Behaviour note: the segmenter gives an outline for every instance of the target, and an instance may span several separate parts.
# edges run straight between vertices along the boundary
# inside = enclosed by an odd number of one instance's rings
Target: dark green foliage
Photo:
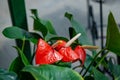
[[[0,68],[0,80],[17,80],[17,74],[11,71],[9,72],[6,70]]]
[[[83,67],[79,66],[76,68],[82,68],[81,72],[79,73],[85,74],[82,76],[77,72],[71,69],[71,62],[68,63],[64,62],[57,62],[52,65],[45,65],[35,66],[31,64],[30,63],[30,62],[26,57],[24,54],[23,50],[25,46],[23,45],[26,43],[23,43],[27,40],[31,42],[35,45],[36,45],[39,38],[41,38],[45,40],[46,41],[53,43],[57,40],[61,39],[62,40],[68,41],[68,39],[67,38],[62,36],[58,36],[51,22],[50,21],[41,19],[38,15],[37,10],[33,9],[32,12],[33,16],[32,17],[34,21],[33,26],[34,30],[40,32],[40,34],[38,33],[29,32],[25,30],[14,26],[15,27],[9,27],[4,29],[3,32],[4,36],[5,36],[11,39],[21,39],[23,42],[22,49],[18,47],[15,47],[16,50],[17,48],[18,53],[18,57],[16,57],[10,66],[9,71],[13,71],[16,73],[12,73],[15,78],[17,77],[22,80],[83,80],[83,76],[85,79],[86,80],[108,80],[108,77],[106,76],[98,70],[98,66],[100,63],[102,67],[109,68],[108,70],[110,70],[112,75],[113,75],[115,80],[119,80],[120,78],[120,69],[119,71],[120,66],[118,65],[113,64],[109,62],[109,65],[104,59],[104,58],[108,53],[108,51],[112,51],[113,52],[117,55],[120,55],[120,34],[119,29],[116,23],[112,14],[111,12],[108,17],[107,36],[105,49],[100,50],[97,54],[96,52],[95,55],[91,54],[92,55],[87,55],[87,58],[85,63]],[[91,42],[87,36],[86,31],[85,33],[85,28],[80,25],[73,17],[73,15],[69,13],[65,13],[65,17],[67,17],[68,18],[70,22],[72,27],[69,28],[70,38],[71,38],[77,34],[77,33],[81,33],[82,34],[79,39],[74,42],[71,46],[74,48],[74,46],[79,45],[91,45]],[[3,72],[1,73],[0,71],[0,79],[14,80],[15,79],[8,79],[8,76],[11,75],[11,72]],[[106,55],[100,57],[99,54],[101,54],[103,50],[104,51],[106,52]],[[32,58],[29,59],[32,61],[34,61],[30,59]],[[8,73],[8,75],[5,74]],[[2,75],[2,78],[1,76]]]
[[[36,80],[83,80],[83,79],[78,73],[73,70],[69,68],[56,66],[52,65],[42,65],[38,67],[32,66],[27,66],[21,71],[26,72],[28,72],[32,74],[32,75],[35,79]]]
[[[120,56],[120,34],[118,25],[116,23],[112,13],[110,13],[108,17],[108,23],[107,30],[107,34],[106,45],[107,49],[113,52],[119,56]]]

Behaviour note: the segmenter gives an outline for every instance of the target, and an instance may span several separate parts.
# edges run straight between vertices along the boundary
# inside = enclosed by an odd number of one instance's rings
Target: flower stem
[[[79,73],[79,74],[83,74],[82,73],[85,68],[84,64],[83,67]]]
[[[108,50],[105,54],[104,52],[104,54],[100,60],[95,67],[96,69],[99,65],[104,59],[109,52]]]
[[[22,48],[22,53],[24,51],[25,41],[25,36],[23,39]]]
[[[99,55],[99,54],[105,50],[107,49],[105,48],[101,50],[95,55],[95,56],[87,68],[83,75],[83,77],[84,77],[90,68],[93,64],[95,60],[96,60]]]
[[[95,70],[99,65],[104,59],[109,52],[108,50],[105,54],[104,52],[104,54],[100,60],[95,67]],[[91,75],[93,72],[90,73],[90,74]]]

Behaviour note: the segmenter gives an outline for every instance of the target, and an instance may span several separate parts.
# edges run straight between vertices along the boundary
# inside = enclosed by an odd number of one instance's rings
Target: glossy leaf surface
[[[108,77],[107,77],[96,69],[94,68],[93,67],[94,79],[97,80],[109,80]]]
[[[115,53],[120,56],[120,32],[118,26],[115,21],[112,13],[110,13],[108,17],[108,23],[107,30],[107,34],[106,45],[107,49]]]
[[[36,44],[37,42],[36,34],[38,36],[37,34],[33,33],[31,33],[25,30],[18,27],[14,27],[16,26],[12,27],[8,27],[3,30],[3,32],[4,36],[5,36],[12,39],[24,39],[25,37],[25,40],[30,40],[32,42]]]
[[[9,72],[6,70],[0,68],[0,80],[17,80],[17,74],[13,72]]]
[[[32,75],[35,79],[36,80],[82,80],[84,79],[80,76],[82,75],[80,75],[75,71],[69,68],[56,66],[52,65],[42,65],[38,67],[32,66],[27,66],[21,71],[26,72],[28,72],[32,74]]]
[[[114,80],[120,80],[120,65],[114,64],[113,65],[112,61],[109,61],[109,68],[113,76],[114,76]]]
[[[84,27],[79,24],[73,17],[73,15],[67,12],[65,14],[66,19],[67,18],[68,18],[72,26],[76,32],[77,33],[81,33],[82,35],[78,38],[79,42],[79,43],[83,44],[87,44],[85,45],[89,44],[90,45],[91,44],[90,40],[89,40]]]

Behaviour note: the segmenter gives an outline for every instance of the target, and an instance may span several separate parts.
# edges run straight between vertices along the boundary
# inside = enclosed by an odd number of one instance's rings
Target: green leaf
[[[46,21],[41,20],[38,18],[33,18],[34,20],[34,30],[39,31],[41,32],[45,41],[47,41],[51,38],[57,36],[55,31],[53,27],[52,27],[50,22],[48,21],[44,22]]]
[[[106,68],[108,68],[108,65],[106,61],[104,60],[106,59],[102,60],[102,62],[100,64],[104,66]],[[97,64],[101,59],[103,57],[98,57],[96,61]]]
[[[26,72],[28,72],[32,74],[32,75],[35,79],[36,80],[82,80],[84,79],[80,76],[82,75],[80,75],[76,72],[73,70],[69,68],[56,66],[52,65],[42,65],[40,66],[36,67],[38,66],[34,67],[36,66],[27,66],[21,71]]]
[[[45,27],[46,27],[46,28],[49,32],[49,33],[57,35],[56,34],[56,32],[51,22],[47,20],[41,20],[43,19],[39,18],[38,13],[36,9],[32,9],[31,12],[34,16],[32,16],[34,20],[36,20],[40,22],[40,23],[44,25],[40,25]],[[34,26],[34,28],[39,28],[40,27]],[[36,29],[36,30],[37,30],[38,29]],[[41,31],[41,30],[40,29],[40,31]]]
[[[46,26],[46,27],[49,32],[50,33],[56,35],[57,35],[57,34],[52,24],[49,20],[41,20],[41,23]]]
[[[73,27],[69,27],[69,31],[70,39],[71,39],[77,34],[74,28]],[[78,39],[76,41],[78,44]]]
[[[88,40],[88,37],[86,33],[85,28],[80,25],[73,17],[73,15],[67,12],[65,14],[66,19],[67,17],[71,23],[72,26],[77,33],[81,33],[82,35],[78,38],[79,42],[79,43],[87,45],[91,45],[92,44],[90,40],[89,38]]]
[[[108,15],[108,20],[107,33],[106,45],[107,49],[115,53],[120,56],[120,34],[118,26],[116,23],[112,13],[110,11],[109,17]]]
[[[20,75],[20,79],[18,80],[35,80],[33,76],[29,73],[27,72],[22,72],[21,70]],[[46,80],[45,79],[41,77],[40,79],[42,80]],[[39,75],[39,77],[40,77],[40,76]]]
[[[84,64],[85,68],[87,68],[93,59],[92,56],[91,56],[87,54],[86,57],[85,63]]]
[[[34,20],[34,30],[41,32],[45,40],[47,41],[51,38],[55,36],[57,36],[57,34],[51,22],[47,20],[44,20],[38,17],[38,14],[36,9],[35,9],[31,10],[31,11],[33,15],[32,17]]]
[[[13,71],[18,74],[19,74],[19,73],[22,69],[24,66],[24,65],[20,57],[16,57],[12,62],[9,68],[9,71]]]
[[[31,38],[28,39],[35,44],[37,44],[39,39],[39,38],[43,38],[37,33],[33,32],[28,32],[31,34]]]
[[[55,36],[48,39],[51,41],[52,40],[61,40],[68,41],[68,39],[64,37]]]
[[[94,78],[96,80],[109,80],[108,77],[107,77],[99,71],[97,69],[93,68]]]
[[[50,39],[54,37],[58,37],[59,36],[55,35],[48,33],[44,38],[45,41],[49,41]]]
[[[0,80],[17,80],[17,74],[13,72],[9,72],[6,70],[0,68]]]
[[[84,80],[94,80],[93,76],[85,76]]]
[[[110,71],[114,77],[114,80],[120,80],[120,65],[113,64],[110,59],[109,63],[109,67]]]
[[[22,51],[23,50],[21,50],[17,47],[15,47],[17,50],[20,57],[22,61],[25,66],[30,65],[30,64],[26,57]]]
[[[17,76],[21,79],[18,80],[34,80],[33,78],[29,73],[25,74],[20,71],[25,67],[25,66],[22,61],[20,57],[17,57],[12,63],[9,68],[9,71],[13,71],[19,75]],[[27,79],[26,78],[27,76]]]
[[[71,66],[72,62],[65,62],[59,61],[53,64],[57,66],[58,66],[71,68]]]
[[[4,36],[5,36],[12,39],[24,39],[25,37],[26,40],[30,40],[32,42],[36,44],[37,43],[37,39],[34,35],[38,33],[31,33],[25,30],[15,26],[11,26],[13,27],[8,27],[3,30],[3,32]]]
[[[39,31],[42,33],[43,37],[45,37],[47,35],[48,31],[46,27],[42,24],[38,18],[37,19],[33,17],[34,21],[34,25],[33,23],[34,27],[34,30]]]

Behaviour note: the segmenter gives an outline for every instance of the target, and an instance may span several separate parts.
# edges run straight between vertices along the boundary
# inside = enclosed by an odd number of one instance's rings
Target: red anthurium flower
[[[66,42],[62,40],[58,40],[57,42],[58,44],[55,48],[63,57],[62,61],[65,62],[71,62],[72,60],[72,62],[78,59],[78,55],[73,51],[71,47],[65,47]]]
[[[41,39],[39,39],[36,51],[36,55],[35,58],[36,64],[51,64],[56,62],[62,59],[64,57],[55,50],[48,44],[43,40]]]
[[[72,62],[78,59],[78,55],[73,51],[71,47],[63,47],[58,51],[63,57],[62,61],[65,62],[71,62],[72,60]]]
[[[74,51],[76,52],[79,57],[79,60],[81,60],[82,64],[83,65],[85,61],[86,57],[86,53],[84,49],[80,46],[76,46]]]
[[[58,44],[54,47],[57,51],[61,49],[60,48],[64,47],[66,43],[66,42],[62,40],[59,40],[55,43]]]

